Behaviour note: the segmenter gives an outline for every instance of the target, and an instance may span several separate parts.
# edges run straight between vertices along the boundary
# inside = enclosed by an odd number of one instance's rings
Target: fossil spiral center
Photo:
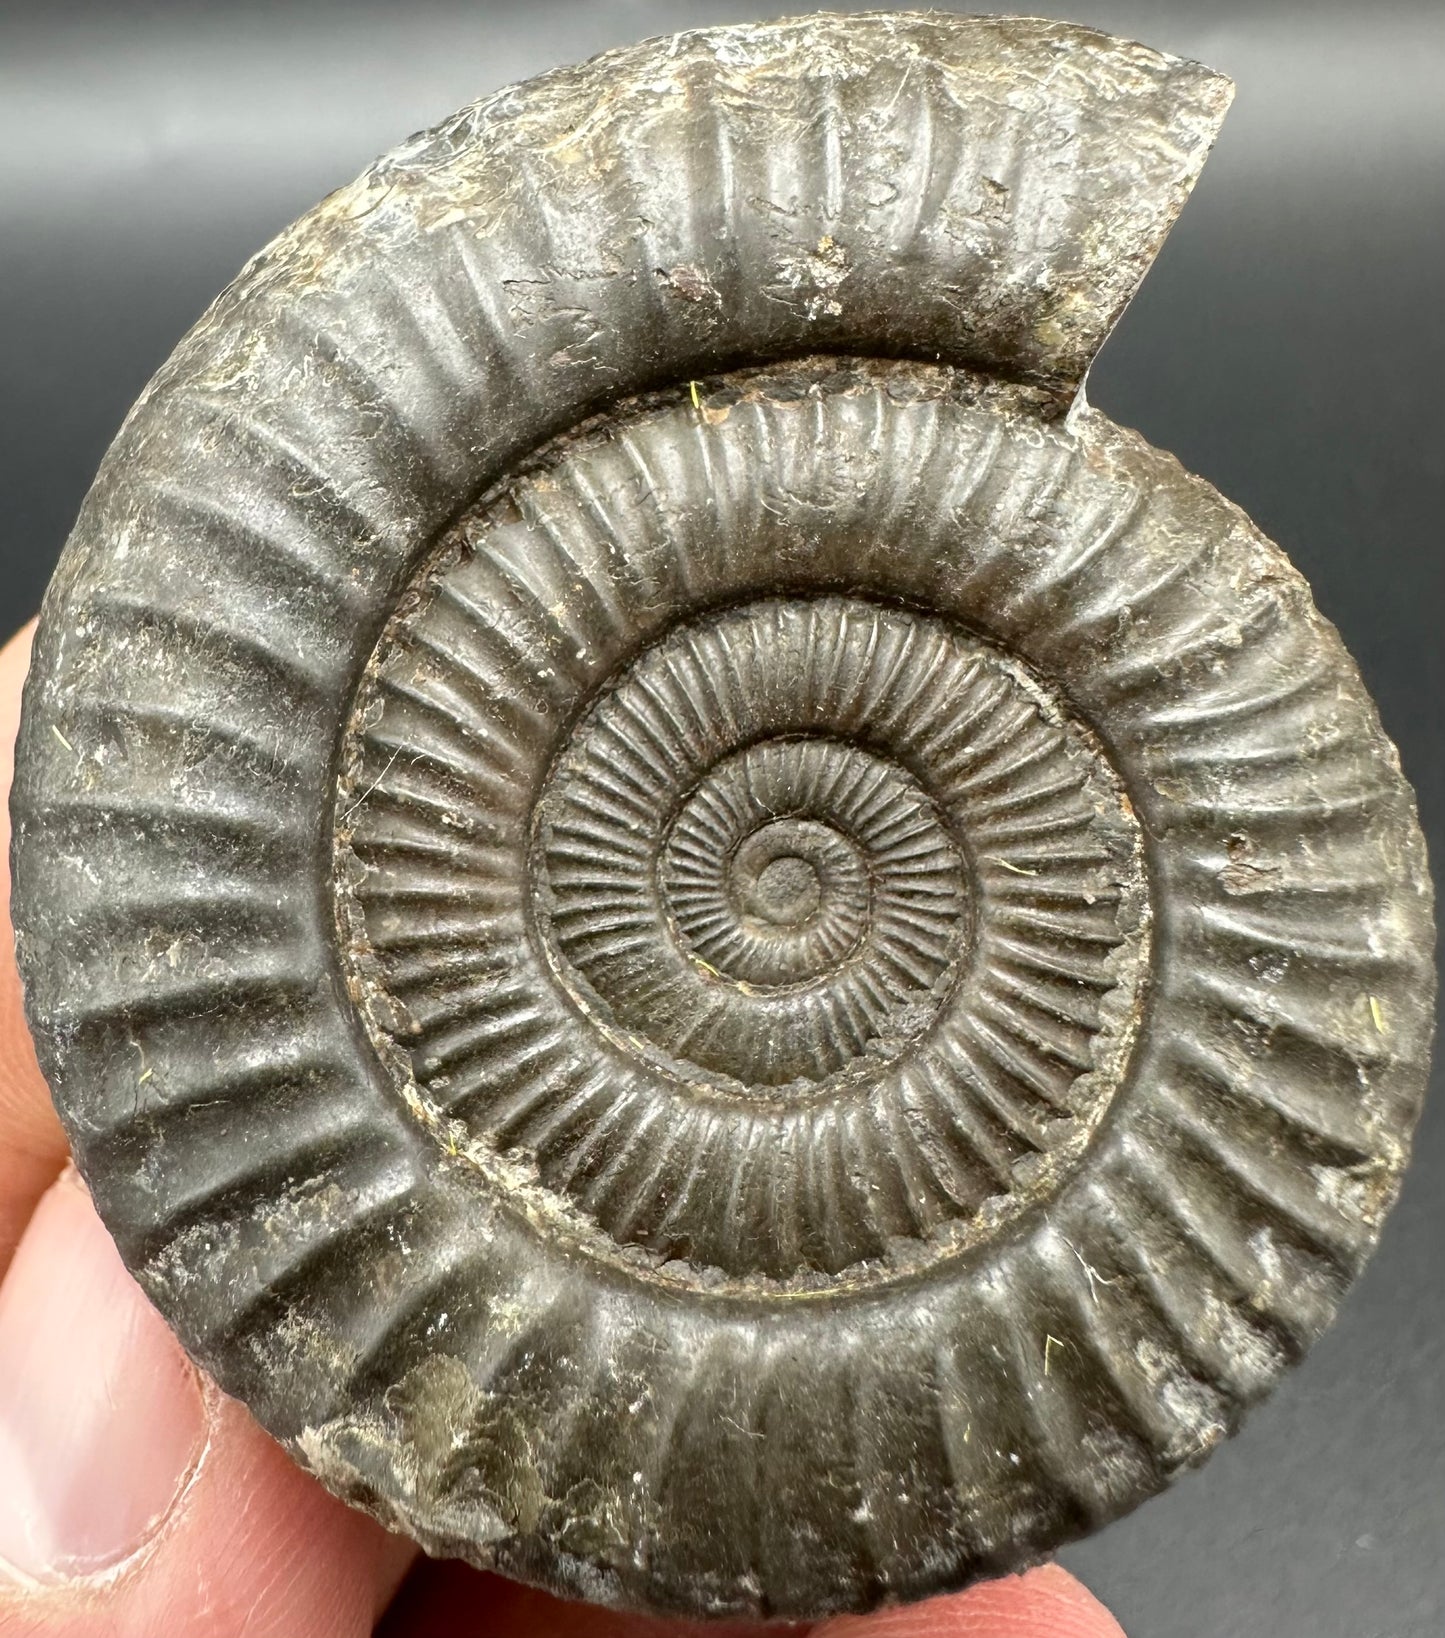
[[[782,821],[753,835],[735,857],[731,871],[733,890],[743,915],[781,929],[793,929],[815,917],[823,903],[829,874],[826,862],[815,855],[829,851],[834,839],[825,827]]]
[[[710,770],[677,817],[662,851],[660,880],[664,899],[680,941],[700,969],[747,985],[769,986],[820,978],[857,953],[873,914],[875,873],[864,841],[838,828],[838,815],[808,784],[821,760],[847,756],[839,746],[775,743],[756,746]]]
[[[744,892],[747,896],[747,906],[757,918],[785,926],[792,926],[812,915],[817,909],[822,893],[818,872],[806,858],[792,854],[785,854],[774,859],[759,872]]]
[[[539,848],[534,864],[543,934],[554,946],[563,983],[580,1008],[664,1053],[681,1077],[700,1070],[746,1092],[823,1082],[867,1055],[872,1062],[897,1054],[929,1027],[956,974],[969,937],[967,863],[952,828],[907,762],[907,750],[852,727],[808,699],[808,649],[789,643],[792,612],[766,606],[683,627],[637,662],[578,727],[539,807]],[[704,650],[719,642],[775,675],[735,709],[706,722],[687,711],[687,687]],[[618,749],[629,726],[645,719],[653,728],[624,761]]]
[[[985,1234],[1060,1178],[1089,1140],[1128,1063],[1147,951],[1148,894],[1139,826],[1105,749],[1042,677],[944,612],[800,582],[780,593],[772,549],[711,532],[706,506],[671,510],[653,499],[623,541],[594,540],[596,494],[624,492],[622,477],[569,494],[566,463],[516,501],[467,525],[467,545],[433,568],[385,642],[355,720],[356,776],[339,810],[367,1019],[410,1112],[437,1135],[448,1164],[464,1163],[532,1224],[557,1223],[600,1257],[664,1262],[691,1281],[819,1278],[859,1267],[904,1267]],[[669,458],[659,450],[645,463],[660,483]]]

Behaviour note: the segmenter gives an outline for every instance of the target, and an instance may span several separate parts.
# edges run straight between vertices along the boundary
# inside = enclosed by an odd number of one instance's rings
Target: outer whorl
[[[1079,382],[1184,200],[1227,102],[1226,82],[1194,65],[1055,23],[887,15],[712,30],[632,48],[497,94],[391,154],[257,256],[152,382],[109,453],[45,602],[14,787],[15,914],[33,1032],[80,1165],[128,1262],[194,1355],[332,1488],[427,1545],[580,1597],[665,1610],[810,1615],[921,1595],[1024,1564],[1134,1505],[1205,1456],[1329,1321],[1395,1195],[1421,1093],[1430,1024],[1429,887],[1411,796],[1352,663],[1285,558],[1209,486],[1084,404]]]

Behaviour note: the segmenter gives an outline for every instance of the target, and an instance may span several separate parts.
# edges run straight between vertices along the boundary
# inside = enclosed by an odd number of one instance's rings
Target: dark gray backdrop
[[[1344,6],[1308,0],[1252,5],[1201,0],[1073,0],[1066,5],[1020,3],[1017,8],[1089,22],[1204,61],[1235,76],[1240,95],[1191,205],[1090,379],[1091,399],[1213,481],[1294,556],[1357,657],[1421,797],[1436,859],[1441,858],[1445,457],[1445,7],[1437,0]],[[241,261],[298,213],[397,140],[496,85],[649,33],[804,9],[752,0],[529,0],[513,3],[174,0],[168,4],[0,0],[0,623],[9,629],[31,613],[103,449],[144,381]],[[1239,1438],[1175,1491],[1065,1556],[1139,1638],[1432,1638],[1445,1634],[1445,1201],[1445,1102],[1438,1095],[1420,1131],[1417,1160],[1378,1257],[1333,1332]]]

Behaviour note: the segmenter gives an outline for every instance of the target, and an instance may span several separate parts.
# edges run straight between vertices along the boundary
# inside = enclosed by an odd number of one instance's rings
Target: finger
[[[420,1563],[378,1630],[377,1638],[681,1638],[685,1634],[703,1638],[774,1638],[811,1631],[812,1638],[1125,1638],[1117,1622],[1082,1585],[1056,1565],[980,1585],[960,1594],[856,1617],[840,1617],[811,1626],[697,1623],[647,1619],[563,1601],[456,1564]]]
[[[458,1562],[419,1562],[376,1632],[376,1638],[684,1638],[788,1638],[808,1632],[807,1625],[721,1621],[694,1622],[640,1616],[559,1599],[491,1574],[480,1573]]]
[[[13,945],[9,914],[9,796],[15,735],[19,716],[20,692],[29,662],[33,623],[0,649],[0,1276],[4,1271],[40,1197],[58,1175],[66,1155],[65,1140],[36,1061],[24,1019],[20,984],[13,958]]]
[[[1117,1621],[1081,1584],[1057,1565],[1047,1565],[1024,1574],[984,1583],[959,1594],[886,1611],[867,1617],[841,1617],[815,1627],[813,1638],[1125,1638]]]
[[[0,1631],[8,1638],[215,1638],[364,1638],[393,1591],[413,1550],[321,1490],[247,1415],[197,1373],[126,1271],[74,1171],[66,1171],[41,1200],[0,1289]]]

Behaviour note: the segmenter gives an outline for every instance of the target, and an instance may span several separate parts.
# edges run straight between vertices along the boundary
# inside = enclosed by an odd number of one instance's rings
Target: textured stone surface
[[[17,761],[14,856],[19,950],[37,1046],[84,1171],[122,1252],[190,1349],[330,1486],[428,1545],[585,1598],[697,1612],[812,1613],[920,1595],[1024,1563],[1135,1504],[1204,1456],[1322,1329],[1375,1240],[1407,1156],[1430,1030],[1429,887],[1410,793],[1351,663],[1286,560],[1208,486],[1086,406],[1081,377],[1182,204],[1227,102],[1226,82],[1198,67],[1054,23],[888,15],[716,30],[645,45],[502,92],[397,150],[293,227],[244,270],[149,387],[107,458],[46,600]]]

